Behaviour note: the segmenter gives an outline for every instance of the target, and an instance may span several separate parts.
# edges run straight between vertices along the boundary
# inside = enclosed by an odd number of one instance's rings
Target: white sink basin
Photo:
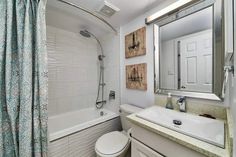
[[[209,143],[215,145],[219,147],[224,148],[225,139],[224,136],[225,135],[224,130],[224,122],[219,120],[212,119],[190,114],[178,112],[173,110],[166,109],[161,107],[154,106],[137,113],[137,115],[136,116],[143,119],[162,126],[173,130]]]

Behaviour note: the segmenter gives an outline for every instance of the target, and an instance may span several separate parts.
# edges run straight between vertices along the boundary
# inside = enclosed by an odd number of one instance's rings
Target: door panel
[[[212,83],[212,63],[211,65],[212,61],[212,55],[205,55],[204,58],[205,63],[204,64],[205,67],[204,70],[205,75],[204,73],[205,78],[204,83],[207,84],[211,85]]]
[[[161,155],[157,152],[151,149],[143,144],[139,142],[134,139],[132,139],[132,149],[131,147],[132,152],[131,156],[134,157],[165,157]]]
[[[195,57],[191,57],[187,58],[187,74],[186,72],[187,78],[187,84],[191,84],[195,85],[197,82],[197,57],[193,56]]]
[[[206,30],[208,31],[205,31],[189,35],[188,36],[179,38],[178,40],[180,43],[180,59],[181,65],[180,63],[181,73],[181,86],[180,84],[181,90],[191,91],[206,92],[212,92],[212,31],[210,30]]]

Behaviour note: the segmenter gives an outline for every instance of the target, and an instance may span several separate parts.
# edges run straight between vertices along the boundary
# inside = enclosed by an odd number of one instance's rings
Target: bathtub
[[[85,130],[91,127],[105,122],[114,119],[118,117],[119,115],[108,110],[104,109],[100,109],[100,110],[93,108],[86,108],[88,109],[84,109],[54,116],[50,117],[49,118],[48,124],[49,130],[49,142],[55,141],[56,140],[83,130]]]

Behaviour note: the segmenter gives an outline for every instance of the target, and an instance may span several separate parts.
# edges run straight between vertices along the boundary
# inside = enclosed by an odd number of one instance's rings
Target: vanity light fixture
[[[161,18],[167,14],[169,14],[173,12],[175,12],[184,7],[197,1],[200,1],[198,0],[178,0],[178,1],[161,10],[146,18],[145,20],[146,24],[150,24],[157,20],[157,19]]]

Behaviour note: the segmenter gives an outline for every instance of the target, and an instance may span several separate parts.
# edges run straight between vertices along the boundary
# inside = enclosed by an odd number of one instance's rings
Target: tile
[[[49,69],[49,111],[50,115],[53,115],[78,109],[89,107],[93,107],[96,100],[97,90],[98,86],[99,66],[99,62],[97,58],[98,54],[101,54],[98,46],[96,40],[83,38],[78,34],[64,30],[49,26],[47,28],[47,41]],[[119,57],[119,38],[112,36],[107,36],[102,42],[104,53],[107,57],[105,59],[105,79],[107,84],[105,96],[108,99],[110,89],[115,90],[119,93]],[[107,102],[112,104],[110,107],[116,110],[119,105],[120,100],[117,99],[113,102]]]

